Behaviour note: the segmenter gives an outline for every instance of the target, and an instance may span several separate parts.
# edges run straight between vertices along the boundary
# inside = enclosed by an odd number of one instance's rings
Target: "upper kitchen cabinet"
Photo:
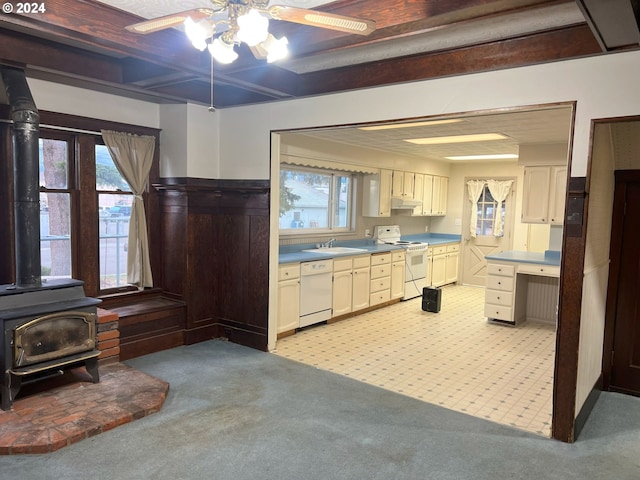
[[[415,174],[411,172],[400,171],[394,170],[392,174],[393,181],[392,182],[392,197],[407,199],[414,199]]]
[[[443,216],[446,214],[447,206],[448,184],[448,177],[433,176],[432,202],[431,215],[436,216]]]
[[[391,217],[391,204],[392,184],[393,172],[382,168],[378,174],[369,174],[364,176],[363,208],[362,215],[369,217]]]
[[[521,219],[523,223],[536,223],[558,225],[563,225],[566,192],[567,174],[567,144],[553,144],[551,145],[537,145],[521,146],[519,163],[524,166],[524,177],[522,211]]]

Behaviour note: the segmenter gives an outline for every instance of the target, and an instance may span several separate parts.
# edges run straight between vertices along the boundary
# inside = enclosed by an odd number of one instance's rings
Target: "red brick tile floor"
[[[58,377],[36,382],[23,386],[9,411],[0,411],[0,455],[50,452],[159,411],[162,407],[170,384],[120,363],[113,363],[99,367],[100,383],[94,384],[84,367],[71,370]]]

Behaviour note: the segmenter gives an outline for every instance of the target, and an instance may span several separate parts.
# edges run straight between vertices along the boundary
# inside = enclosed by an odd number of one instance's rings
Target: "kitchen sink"
[[[339,247],[331,247],[310,249],[302,250],[304,252],[326,254],[330,255],[335,254],[342,254],[355,253],[368,252],[368,250],[359,248],[347,247],[343,247],[337,246]]]

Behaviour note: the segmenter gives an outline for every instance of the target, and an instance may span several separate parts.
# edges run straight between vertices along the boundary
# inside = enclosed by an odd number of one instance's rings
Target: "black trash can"
[[[439,313],[441,306],[441,294],[442,290],[437,287],[423,287],[422,304],[422,310],[428,312]]]

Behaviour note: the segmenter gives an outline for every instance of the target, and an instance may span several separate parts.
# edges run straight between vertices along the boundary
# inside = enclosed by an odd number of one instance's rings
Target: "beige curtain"
[[[151,272],[145,210],[142,196],[147,187],[149,174],[153,161],[156,138],[152,136],[141,136],[118,132],[102,130],[102,136],[118,170],[129,185],[133,193],[133,200],[129,228],[127,267],[127,282],[141,289],[154,286]]]
[[[477,222],[478,216],[478,211],[477,202],[481,195],[484,188],[485,182],[484,180],[467,180],[468,192],[468,197],[471,203],[469,232],[472,237],[476,237]]]
[[[505,200],[510,192],[513,180],[507,180],[503,181],[495,180],[488,180],[487,183],[489,190],[494,199],[497,203],[496,217],[494,219],[493,235],[496,237],[503,236],[504,220],[501,215],[502,210],[501,207],[502,202]]]

